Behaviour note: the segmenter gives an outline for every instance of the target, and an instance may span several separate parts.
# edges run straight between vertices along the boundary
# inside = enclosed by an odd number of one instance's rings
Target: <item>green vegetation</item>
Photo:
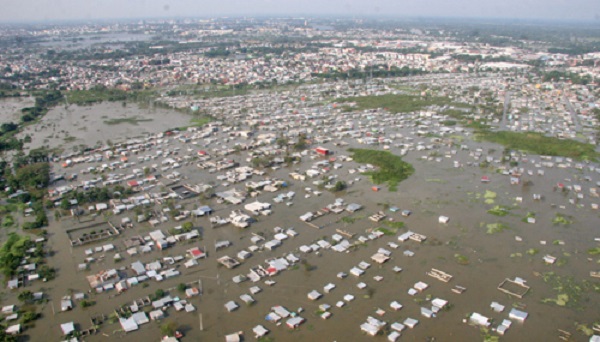
[[[362,219],[365,217],[363,216],[345,216],[340,219],[341,222],[345,224],[352,224],[358,220]]]
[[[387,183],[390,191],[395,191],[398,183],[406,179],[415,172],[411,164],[405,162],[398,156],[396,156],[387,151],[383,151],[364,149],[350,149],[349,151],[353,154],[352,157],[357,163],[368,163],[379,167],[379,170],[366,172],[365,174],[370,177],[373,183],[378,184]]]
[[[15,275],[23,257],[25,256],[25,251],[31,246],[32,242],[28,236],[21,236],[15,233],[8,234],[8,239],[0,249],[0,267],[3,273],[7,278]]]
[[[374,230],[382,233],[387,236],[392,236],[396,234],[396,230],[394,229],[390,229],[382,227],[379,227]]]
[[[579,73],[564,72],[556,70],[543,73],[542,78],[543,82],[556,82],[564,80],[568,80],[575,84],[579,84],[586,85],[592,82],[592,77],[588,75],[581,76]]]
[[[197,127],[201,127],[215,120],[215,118],[211,116],[207,115],[202,115],[202,116],[195,118],[191,120],[192,125],[190,126]]]
[[[534,212],[527,212],[526,216],[521,220],[522,222],[527,223],[528,223],[528,219],[533,218],[537,217],[536,216]]]
[[[554,218],[551,222],[555,225],[561,225],[566,226],[570,225],[573,221],[571,216],[565,215],[558,213],[556,213]]]
[[[167,321],[162,324],[161,323],[160,330],[162,335],[164,336],[168,336],[173,337],[178,328],[178,324],[174,321]]]
[[[495,192],[488,190],[487,189],[483,196],[484,198],[484,202],[487,204],[493,204],[495,201],[495,197],[496,199],[497,195]]]
[[[191,232],[194,227],[193,223],[188,221],[182,224],[182,231],[186,233]]]
[[[586,336],[590,337],[590,336],[594,335],[594,330],[593,328],[589,328],[586,324],[576,323],[576,330],[582,333]]]
[[[19,301],[27,303],[28,302],[32,301],[34,298],[34,296],[32,292],[28,290],[22,291],[24,292],[19,293],[18,297],[17,297]]]
[[[249,85],[246,83],[239,83],[241,84],[229,85],[218,85],[214,84],[208,85],[204,84],[198,85],[181,85],[166,92],[166,96],[190,96],[201,99],[225,97],[245,95],[251,91],[249,90],[260,88],[261,86],[257,84]]]
[[[90,307],[96,304],[96,302],[95,301],[87,300],[82,300],[80,303],[81,307],[84,308]]]
[[[346,182],[342,181],[337,181],[331,189],[332,192],[337,192],[345,190],[347,187],[347,186]]]
[[[539,253],[539,249],[535,248],[531,248],[527,250],[526,253],[527,254],[531,256],[533,256]]]
[[[117,101],[124,101],[128,99],[128,94],[124,91],[119,89],[109,88],[102,86],[97,86],[89,90],[76,90],[70,91],[65,94],[67,100],[69,104],[74,104],[82,106],[89,105],[106,101],[116,102]]]
[[[508,215],[510,209],[507,207],[499,205],[497,205],[487,211],[488,213],[493,215],[502,217]]]
[[[600,287],[594,285],[594,283],[584,280],[580,282],[571,276],[560,276],[552,272],[543,273],[543,281],[551,286],[553,290],[557,292],[557,296],[554,298],[546,298],[541,301],[545,303],[553,303],[560,306],[564,306],[577,309],[582,309],[584,304],[589,302],[587,294],[591,292],[599,293]]]
[[[417,111],[427,107],[436,105],[439,106],[452,105],[465,108],[469,108],[469,105],[458,103],[453,103],[451,99],[447,97],[422,96],[407,95],[403,94],[399,95],[389,94],[376,96],[375,95],[369,96],[354,97],[341,99],[339,102],[344,103],[354,102],[356,105],[355,109],[360,110],[382,108],[394,113],[405,113]]]
[[[487,230],[487,234],[494,234],[503,232],[505,230],[509,229],[509,227],[508,225],[504,223],[499,222],[497,223],[490,223],[486,225]]]
[[[556,156],[561,156],[568,157],[580,160],[596,159],[599,155],[595,150],[595,146],[591,144],[579,142],[574,140],[557,138],[544,136],[543,134],[531,132],[523,132],[525,133],[503,131],[495,132],[485,130],[479,132],[478,137],[491,142],[500,144],[509,149],[516,150],[520,150],[541,155]]]
[[[157,289],[154,294],[154,298],[157,299],[163,298],[165,295],[165,294],[164,290],[160,289]]]
[[[21,122],[18,124],[10,122],[3,123],[0,128],[0,151],[11,150],[21,150],[23,146],[23,141],[15,138],[15,134],[25,125],[30,122],[32,122],[46,114],[49,108],[57,104],[62,98],[62,94],[58,91],[42,91],[34,94],[36,97],[34,107],[29,107],[21,109]]]
[[[31,311],[27,311],[21,314],[21,322],[22,324],[26,324],[35,320],[36,320],[42,316],[40,315],[42,314]]]
[[[125,123],[136,125],[140,122],[149,122],[154,120],[152,119],[145,119],[134,117],[128,117],[126,118],[115,118],[103,121],[105,125],[115,125]]]
[[[590,255],[600,255],[600,247],[594,247],[596,248],[591,248],[587,250],[587,253]]]
[[[400,221],[393,221],[385,220],[384,222],[383,220],[383,225],[396,230],[404,228],[405,224],[404,222]]]
[[[454,257],[457,263],[461,265],[468,265],[470,262],[468,257],[464,255],[458,253],[454,255]]]
[[[10,214],[6,214],[2,219],[2,227],[6,228],[9,227],[13,226],[15,222],[13,216]]]
[[[184,283],[181,283],[177,285],[177,290],[182,293],[184,293],[186,291],[187,287],[188,286]]]

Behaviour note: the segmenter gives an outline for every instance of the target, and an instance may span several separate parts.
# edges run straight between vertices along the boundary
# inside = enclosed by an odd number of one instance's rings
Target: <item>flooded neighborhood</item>
[[[0,296],[5,334],[26,341],[144,341],[479,341],[600,341],[600,275],[599,188],[597,90],[586,85],[533,77],[527,65],[490,64],[475,71],[457,72],[457,61],[439,56],[437,61],[410,54],[410,67],[450,68],[454,71],[373,78],[366,70],[365,77],[320,79],[250,88],[227,85],[188,90],[167,84],[153,98],[109,93],[112,98],[92,99],[107,89],[89,88],[91,101],[81,101],[77,89],[45,107],[37,96],[0,99],[0,116],[4,122],[18,121],[21,114],[34,117],[13,136],[23,149],[2,152],[20,163],[4,186],[0,260],[6,280]],[[24,183],[43,171],[28,166],[47,164],[48,188]],[[355,58],[368,67],[370,57],[326,50],[317,58]],[[273,71],[283,77],[304,71],[299,67]],[[227,60],[238,73],[246,62]],[[218,75],[225,66],[218,65],[209,71]],[[32,107],[47,110],[39,116]],[[309,54],[297,60],[317,59]]]

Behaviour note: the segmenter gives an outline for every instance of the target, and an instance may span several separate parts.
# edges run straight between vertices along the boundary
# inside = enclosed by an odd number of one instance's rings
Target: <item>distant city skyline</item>
[[[4,1],[0,15],[0,22],[9,23],[41,21],[86,20],[149,18],[187,17],[242,16],[278,15],[285,16],[310,16],[314,15],[372,17],[433,17],[535,19],[559,19],[566,20],[597,21],[600,25],[600,0],[456,0],[452,1],[444,0],[325,0],[229,0],[215,1],[173,0],[108,0],[92,1],[70,0],[22,0],[20,1]]]

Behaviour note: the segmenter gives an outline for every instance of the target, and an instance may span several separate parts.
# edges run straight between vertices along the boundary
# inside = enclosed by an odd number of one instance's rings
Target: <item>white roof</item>
[[[67,335],[74,331],[75,329],[74,323],[72,322],[68,322],[70,323],[65,323],[60,325],[63,335]]]
[[[256,337],[261,337],[265,335],[270,331],[261,325],[258,325],[253,328],[253,331]]]
[[[15,325],[10,326],[4,331],[8,334],[16,334],[20,332],[21,330],[21,325],[19,324],[17,324]]]
[[[230,301],[225,304],[225,308],[230,312],[231,312],[238,308],[239,306],[234,301]]]
[[[134,331],[138,329],[138,325],[137,325],[132,317],[131,317],[128,319],[120,318],[119,321],[124,331],[127,332]]]

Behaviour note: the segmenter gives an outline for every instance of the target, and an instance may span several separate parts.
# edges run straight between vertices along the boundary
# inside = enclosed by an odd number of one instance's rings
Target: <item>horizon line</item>
[[[419,20],[484,20],[501,21],[524,22],[568,23],[578,23],[583,25],[587,25],[596,23],[600,27],[600,20],[593,18],[582,19],[562,18],[536,17],[501,17],[479,16],[439,16],[407,15],[403,16],[389,15],[365,15],[315,14],[278,14],[234,15],[231,14],[227,15],[201,16],[187,16],[183,15],[173,16],[120,17],[96,18],[42,19],[20,20],[4,20],[0,19],[0,25],[26,25],[71,24],[97,23],[116,22],[128,22],[144,20],[159,20],[163,21],[174,20],[195,20],[218,19],[282,19],[280,20],[321,19],[368,20]]]

